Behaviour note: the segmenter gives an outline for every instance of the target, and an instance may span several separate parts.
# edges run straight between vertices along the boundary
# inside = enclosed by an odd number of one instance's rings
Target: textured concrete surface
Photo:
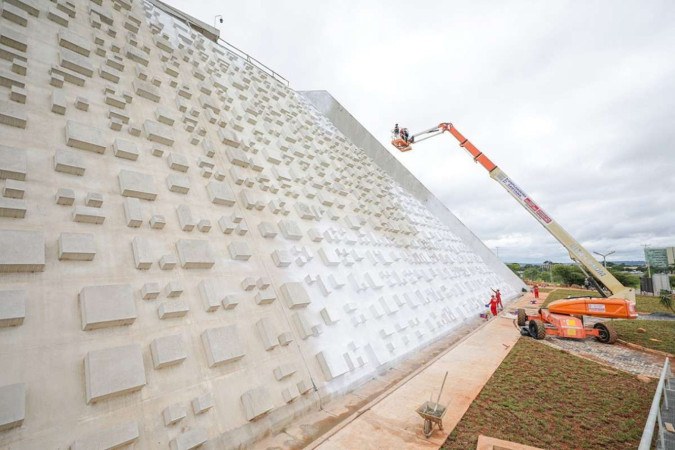
[[[516,295],[522,285],[463,225],[412,194],[398,171],[377,165],[377,151],[354,142],[302,96],[194,30],[203,28],[198,21],[183,22],[184,15],[155,1],[109,0],[85,2],[10,0],[0,16],[0,193],[0,292],[21,292],[0,306],[0,386],[25,385],[25,418],[20,425],[0,432],[0,448],[81,448],[98,441],[110,447],[132,442],[140,448],[185,448],[204,442],[216,448],[247,445],[323,401],[340,396],[436,340],[455,333],[482,310],[491,288],[500,288],[507,299]]]

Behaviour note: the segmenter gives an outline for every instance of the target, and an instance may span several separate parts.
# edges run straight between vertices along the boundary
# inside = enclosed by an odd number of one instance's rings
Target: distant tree
[[[529,280],[536,281],[541,279],[541,270],[536,267],[532,266],[527,268],[526,268],[523,273],[523,278]]]
[[[628,273],[613,269],[614,268],[608,268],[609,272],[622,284],[629,287],[639,288],[639,277]]]
[[[570,285],[575,284],[579,285],[583,285],[585,278],[583,273],[577,266],[569,265],[565,265],[559,264],[554,266],[553,266],[552,270],[554,275],[561,280],[563,284]]]
[[[515,274],[520,276],[521,267],[519,263],[508,263],[507,265]]]

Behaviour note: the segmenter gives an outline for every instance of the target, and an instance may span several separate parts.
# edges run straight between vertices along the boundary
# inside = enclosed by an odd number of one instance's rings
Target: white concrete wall
[[[296,93],[249,66],[148,3],[125,0],[84,2],[5,0],[0,23],[0,211],[0,448],[86,448],[134,443],[141,448],[183,448],[206,440],[208,448],[225,448],[244,443],[272,429],[324,396],[334,395],[477,315],[494,287],[509,298],[520,288],[477,255],[475,246],[442,221]],[[279,254],[289,265],[277,266]]]

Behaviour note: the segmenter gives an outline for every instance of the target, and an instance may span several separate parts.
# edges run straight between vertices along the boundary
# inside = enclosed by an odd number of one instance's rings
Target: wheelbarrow
[[[416,409],[416,412],[424,419],[423,430],[425,437],[429,438],[433,431],[434,424],[438,425],[439,430],[443,431],[442,419],[447,410],[447,407],[439,404],[442,391],[447,378],[448,372],[446,371],[441,388],[438,395],[436,402],[430,400],[424,402],[421,406]]]

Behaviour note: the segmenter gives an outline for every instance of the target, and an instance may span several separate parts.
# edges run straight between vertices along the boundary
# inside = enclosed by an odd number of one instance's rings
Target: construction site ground
[[[259,442],[255,448],[274,449],[318,448],[322,449],[399,449],[440,448],[520,337],[520,333],[514,321],[516,309],[520,307],[537,308],[544,302],[548,293],[542,292],[538,300],[528,293],[509,305],[498,317],[486,322],[473,321],[465,324],[454,335],[439,341],[414,357],[404,361],[381,376],[372,379],[349,394],[339,397],[296,419],[282,431]],[[605,365],[608,370],[616,369],[637,375],[657,377],[663,362],[662,357],[632,349],[622,345],[604,345],[592,339],[581,341],[549,338],[541,343]],[[443,419],[444,431],[435,428],[431,438],[425,438],[422,429],[423,421],[414,410],[427,400],[436,398],[446,370],[449,377],[439,403],[449,407]]]

